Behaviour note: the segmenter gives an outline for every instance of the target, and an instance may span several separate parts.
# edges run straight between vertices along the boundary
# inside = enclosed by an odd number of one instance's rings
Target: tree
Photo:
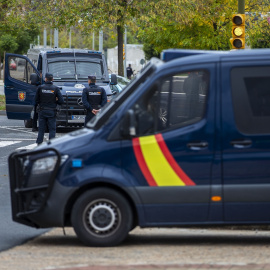
[[[26,53],[30,43],[33,42],[39,31],[38,25],[34,19],[29,17],[25,10],[25,8],[29,1],[21,1],[19,2],[15,0],[1,0],[0,3],[0,66],[4,51],[15,53]]]
[[[268,16],[270,17],[268,14],[267,14],[250,13],[247,17],[246,19],[247,23],[247,32],[248,34],[246,39],[248,39],[248,43],[251,47],[252,48],[270,48],[270,35],[269,37],[270,26],[267,20]]]
[[[18,47],[18,43],[17,43],[15,38],[9,34],[4,34],[6,35],[2,35],[0,39],[0,52],[4,52],[3,53],[7,51],[15,51]],[[0,55],[0,67],[1,65],[1,60],[2,58],[0,53]],[[1,71],[0,73],[0,80],[1,78]]]
[[[134,0],[113,0],[109,1],[101,0],[93,0],[89,1],[81,0],[73,1],[75,0],[62,0],[54,1],[44,0],[42,1],[34,1],[31,7],[28,5],[28,11],[32,18],[36,17],[40,18],[42,24],[50,24],[52,28],[54,27],[59,28],[75,26],[82,30],[86,34],[90,35],[94,31],[107,28],[113,29],[117,29],[118,59],[118,73],[122,76],[124,72],[123,67],[123,35],[125,26],[131,25],[135,23],[135,19],[138,18],[147,6],[148,1]]]
[[[152,2],[151,11],[147,16],[142,16],[139,23],[140,27],[139,32],[139,37],[144,44],[145,49],[151,47],[155,55],[165,49],[170,48],[199,49],[214,50],[228,50],[231,48],[229,40],[232,36],[231,32],[232,24],[231,19],[233,14],[238,12],[238,0],[207,0],[203,1],[195,0],[174,0],[168,1],[164,0]],[[253,12],[262,13],[268,10],[269,0],[246,0],[246,12]],[[251,27],[246,30],[247,42],[248,44],[261,36],[262,29],[267,29],[266,25],[263,27]]]
[[[5,34],[1,36],[0,43],[0,50],[3,51],[16,51],[16,50],[18,47],[19,46],[16,40],[16,38],[9,34]]]
[[[139,36],[143,41],[144,45],[146,43],[151,45],[156,52],[160,53],[163,49],[172,48],[200,49],[217,50],[228,50],[230,47],[229,39],[231,34],[231,16],[236,6],[237,8],[237,0],[208,0],[204,1],[192,0],[173,0],[169,1],[161,0],[154,4],[153,12],[147,17],[143,17],[140,22],[141,27],[139,32]]]

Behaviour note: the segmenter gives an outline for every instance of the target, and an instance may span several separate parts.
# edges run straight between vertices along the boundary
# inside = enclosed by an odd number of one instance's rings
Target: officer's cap
[[[46,73],[45,76],[45,78],[49,79],[53,79],[53,74],[49,73]]]
[[[96,80],[96,76],[94,75],[89,75],[88,78],[90,80]]]

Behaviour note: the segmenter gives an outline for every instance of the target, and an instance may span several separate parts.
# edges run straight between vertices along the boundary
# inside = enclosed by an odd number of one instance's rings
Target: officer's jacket
[[[103,88],[96,85],[92,83],[90,83],[89,87],[84,88],[83,90],[82,97],[82,101],[84,106],[87,110],[91,112],[94,109],[99,109],[107,103],[107,97],[106,92]]]
[[[39,104],[41,108],[45,109],[48,108],[55,109],[58,103],[60,105],[64,103],[64,102],[60,89],[51,82],[44,82],[46,83],[38,87],[35,98],[35,104],[37,105]]]

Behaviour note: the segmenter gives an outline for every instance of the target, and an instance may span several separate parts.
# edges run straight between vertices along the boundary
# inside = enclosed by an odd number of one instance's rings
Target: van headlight
[[[37,160],[33,163],[32,172],[32,174],[41,174],[50,172],[54,170],[57,160],[57,156],[50,156],[48,157],[42,158]]]
[[[54,170],[57,160],[57,156],[49,156],[47,157],[41,158],[37,160],[33,163],[32,170],[32,174],[39,174],[48,173]],[[68,155],[64,155],[62,156],[61,157],[61,161],[60,166],[67,160],[69,156]]]

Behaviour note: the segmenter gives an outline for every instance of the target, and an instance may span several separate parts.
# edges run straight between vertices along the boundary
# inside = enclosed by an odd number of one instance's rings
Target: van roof
[[[161,56],[160,58],[165,62],[167,62],[177,58],[182,58],[182,57],[198,55],[205,54],[210,54],[223,53],[226,51],[218,51],[202,50],[184,49],[168,49],[162,51]]]
[[[29,49],[27,54],[40,54],[44,55],[45,54],[62,53],[68,53],[72,54],[77,53],[87,53],[102,54],[102,52],[98,51],[91,50],[85,49],[78,49],[60,48],[49,48],[51,47],[46,48],[42,47],[43,48],[37,48]]]
[[[244,50],[222,51],[202,51],[202,53],[195,53],[188,55],[183,55],[179,58],[174,59],[165,63],[165,65],[160,66],[160,69],[164,69],[181,64],[187,66],[191,64],[196,64],[201,63],[199,64],[214,62],[225,61],[223,62],[230,61],[234,61],[234,62],[242,60],[257,60],[270,59],[270,49],[248,49]],[[181,55],[181,52],[178,54]],[[184,50],[179,50],[182,51]],[[191,51],[193,50],[188,50]]]

